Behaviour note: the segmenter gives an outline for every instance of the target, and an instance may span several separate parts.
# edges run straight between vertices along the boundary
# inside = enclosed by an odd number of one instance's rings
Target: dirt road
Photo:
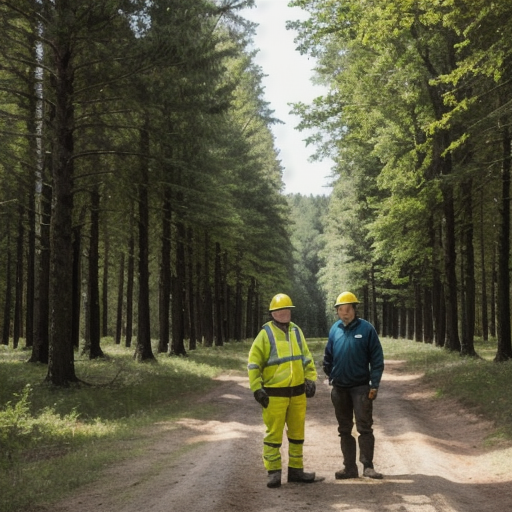
[[[512,512],[512,446],[503,446],[485,449],[483,442],[492,427],[486,421],[471,414],[450,400],[435,400],[432,392],[419,384],[418,376],[402,373],[400,362],[387,361],[381,389],[375,405],[376,469],[384,474],[384,480],[361,479],[336,482],[334,474],[342,465],[335,420],[329,395],[330,389],[325,381],[319,381],[316,395],[308,404],[305,451],[305,469],[325,478],[323,482],[303,485],[283,482],[281,489],[266,489],[266,476],[261,459],[263,428],[259,406],[253,399],[244,375],[225,376],[216,390],[203,399],[218,408],[218,418],[210,421],[183,419],[177,423],[155,425],[152,447],[141,457],[111,469],[101,481],[52,508],[54,512],[315,512],[338,511],[361,512]]]

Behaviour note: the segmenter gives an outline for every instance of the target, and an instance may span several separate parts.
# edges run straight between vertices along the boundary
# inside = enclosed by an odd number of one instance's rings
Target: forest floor
[[[510,512],[512,508],[512,448],[509,443],[487,445],[484,440],[494,428],[489,422],[467,410],[451,399],[435,398],[433,390],[420,383],[420,376],[404,373],[400,361],[386,361],[386,369],[374,410],[376,443],[375,468],[384,474],[383,480],[359,479],[336,481],[333,474],[343,466],[328,383],[320,379],[315,397],[309,400],[304,453],[306,471],[314,471],[325,480],[311,484],[287,483],[284,472],[283,486],[268,490],[261,458],[263,427],[260,407],[253,399],[245,375],[233,374],[222,378],[219,387],[200,400],[213,405],[218,413],[215,418],[205,421],[183,418],[176,422],[162,423],[143,433],[152,441],[143,455],[108,469],[99,482],[82,489],[67,499],[51,507],[52,512],[317,512],[335,511],[366,512]],[[287,447],[285,443],[283,460],[285,466]]]

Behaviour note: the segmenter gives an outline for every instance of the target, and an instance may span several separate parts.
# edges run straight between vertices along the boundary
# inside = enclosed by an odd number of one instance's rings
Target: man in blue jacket
[[[379,386],[384,368],[383,350],[375,328],[367,321],[357,316],[356,306],[359,302],[354,294],[347,291],[338,296],[335,306],[339,319],[331,327],[324,355],[323,368],[332,386],[331,397],[338,423],[338,429],[343,457],[344,468],[334,474],[336,479],[358,478],[359,474],[356,462],[356,441],[352,434],[354,417],[358,433],[359,459],[363,466],[363,475],[370,478],[381,479],[383,475],[374,469],[373,462],[375,440],[372,427],[373,423],[373,402],[377,396]]]

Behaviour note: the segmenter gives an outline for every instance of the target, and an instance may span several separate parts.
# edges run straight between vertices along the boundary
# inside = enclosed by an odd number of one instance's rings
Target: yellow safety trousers
[[[266,427],[266,432],[264,437],[263,454],[263,461],[267,471],[278,470],[282,470],[281,455],[281,449],[284,428],[286,424],[289,443],[288,455],[289,457],[288,466],[294,468],[303,468],[303,448],[305,428],[305,421],[307,400],[305,394],[301,395],[292,397],[280,397],[270,396],[268,407],[262,409],[263,420]]]

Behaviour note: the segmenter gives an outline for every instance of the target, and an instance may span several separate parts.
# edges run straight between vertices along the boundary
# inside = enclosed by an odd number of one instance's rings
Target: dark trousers
[[[369,385],[364,385],[351,388],[342,388],[333,386],[331,393],[331,400],[333,404],[338,424],[338,430],[340,438],[340,443],[344,461],[344,466],[349,470],[356,468],[356,440],[352,435],[352,431],[355,417],[356,430],[359,433],[358,440],[360,455],[358,460],[363,464],[364,468],[373,466],[374,445],[375,441],[372,428],[373,422],[373,403],[368,397],[369,389]]]

